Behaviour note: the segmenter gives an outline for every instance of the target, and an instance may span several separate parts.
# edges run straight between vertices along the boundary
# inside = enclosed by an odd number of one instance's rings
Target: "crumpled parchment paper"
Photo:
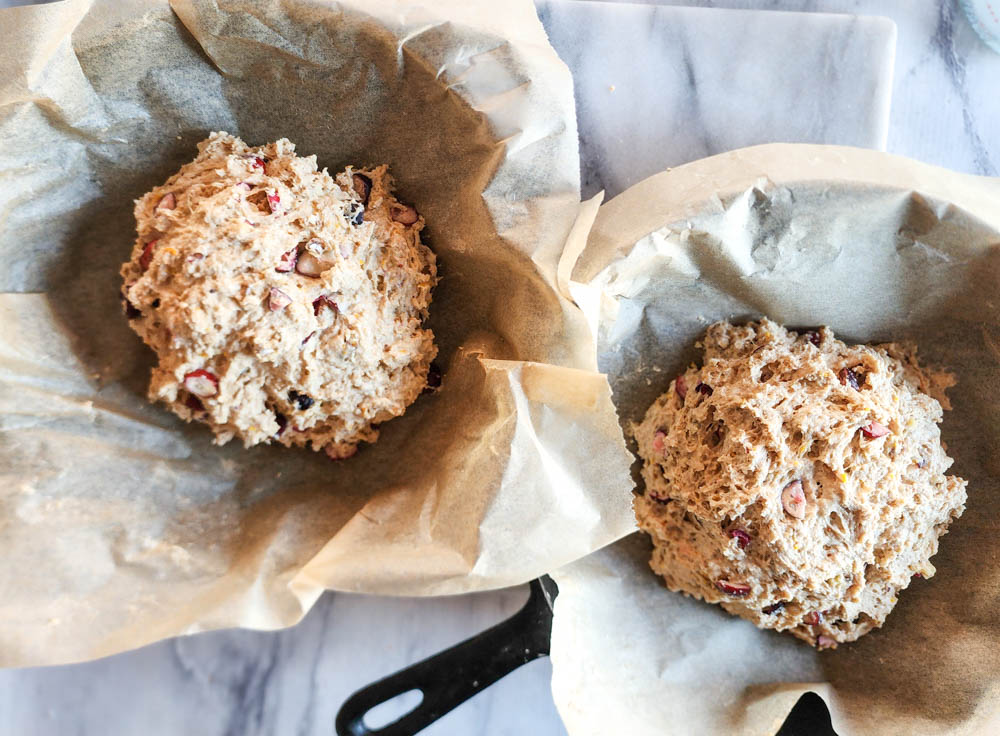
[[[884,627],[834,651],[817,652],[788,635],[762,630],[715,607],[668,591],[647,566],[652,545],[639,533],[553,573],[559,587],[552,637],[553,693],[570,735],[774,734],[801,693],[815,690],[831,705],[835,729],[842,735],[1000,734],[1000,294],[1000,181],[962,175],[881,153],[825,146],[769,145],[735,151],[674,169],[642,182],[602,207],[573,276],[572,290],[598,329],[599,367],[609,373],[623,426],[637,420],[687,362],[701,359],[693,344],[710,323],[722,319],[743,321],[764,315],[793,328],[828,324],[846,341],[917,340],[922,357],[955,371],[959,384],[948,392],[955,409],[944,414],[943,437],[955,462],[951,471],[969,480],[967,510],[941,541],[934,578],[911,582]]]
[[[571,76],[552,50],[529,0],[505,3],[316,1],[96,0],[0,10],[0,259],[0,620],[0,665],[39,665],[98,657],[178,634],[222,627],[277,628],[297,622],[324,588],[392,594],[439,595],[519,583],[599,548],[635,528],[628,505],[628,457],[604,377],[596,372],[592,335],[582,314],[556,283],[559,261],[580,210],[577,142]],[[284,136],[333,172],[348,164],[389,163],[402,197],[420,209],[444,275],[430,312],[445,375],[441,392],[420,398],[403,418],[384,424],[382,438],[350,460],[335,465],[320,454],[274,447],[213,446],[207,428],[185,424],[144,398],[153,355],[129,329],[119,307],[119,269],[134,239],[133,201],[195,156],[197,142],[220,128],[257,145]],[[580,250],[590,208],[575,231]]]

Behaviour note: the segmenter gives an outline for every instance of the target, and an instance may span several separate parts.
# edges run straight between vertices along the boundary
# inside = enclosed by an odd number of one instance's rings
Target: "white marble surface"
[[[331,734],[335,709],[353,689],[478,631],[512,613],[527,596],[522,589],[435,600],[384,599],[341,594],[324,596],[300,626],[280,633],[221,632],[166,642],[97,662],[64,667],[0,672],[0,734],[159,735]],[[877,145],[885,129],[879,101],[865,98],[887,79],[877,63],[877,26],[850,23],[868,38],[843,37],[843,24],[827,39],[814,41],[811,67],[792,57],[777,56],[776,89],[769,95],[758,57],[749,55],[750,40],[738,32],[755,27],[784,49],[802,45],[805,31],[774,33],[768,26],[799,21],[769,16],[728,27],[725,14],[683,11],[687,18],[704,17],[704,28],[666,22],[666,11],[619,9],[619,13],[596,18],[597,8],[579,8],[589,27],[574,29],[562,7],[549,13],[550,32],[578,76],[587,188],[603,184],[615,191],[661,164],[677,164],[746,143],[770,140],[810,140]],[[979,42],[951,0],[828,0],[758,0],[706,2],[689,1],[670,4],[858,13],[889,16],[899,28],[893,101],[888,120],[887,149],[964,171],[996,175],[1000,166],[1000,59]],[[565,733],[550,700],[548,662],[540,659],[513,674],[426,730],[427,734],[556,736]],[[727,110],[716,69],[735,69],[749,84],[763,87],[751,130],[744,108]],[[863,48],[875,55],[867,64],[839,64],[844,54]],[[627,39],[615,39],[632,13]],[[667,67],[652,67],[650,59],[667,59]],[[720,44],[717,37],[728,32],[735,41]],[[606,108],[608,99],[618,107],[613,116]],[[799,28],[818,27],[804,18]]]
[[[895,68],[887,145],[888,151],[967,173],[994,176],[1000,175],[1000,56],[992,51],[975,33],[955,0],[652,0],[662,5],[709,7],[731,9],[759,9],[876,15],[887,17],[895,22],[898,30]]]
[[[663,169],[716,153],[765,142],[837,143],[882,149],[886,146],[896,27],[886,18],[808,13],[784,13],[548,0],[537,4],[555,49],[574,72],[582,160],[582,188],[585,199],[603,189],[609,198]]]

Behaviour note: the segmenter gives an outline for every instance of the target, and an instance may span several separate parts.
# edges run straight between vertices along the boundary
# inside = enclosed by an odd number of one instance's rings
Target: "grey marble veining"
[[[134,736],[199,736],[316,735],[333,733],[333,719],[340,704],[355,689],[490,626],[513,613],[527,598],[526,588],[430,600],[381,598],[342,594],[324,596],[298,627],[280,632],[223,631],[172,640],[99,661],[61,667],[0,671],[0,734],[35,736]],[[431,735],[563,734],[548,688],[551,670],[547,659],[535,661],[489,689],[424,731]]]
[[[352,690],[477,632],[511,614],[527,596],[523,589],[432,600],[388,599],[349,595],[324,595],[299,627],[280,632],[227,631],[174,640],[100,661],[55,668],[0,671],[0,736],[105,736],[331,734],[334,712]],[[541,8],[554,41],[571,64],[580,100],[586,186],[590,192],[605,185],[610,192],[655,170],[739,145],[767,140],[809,140],[877,146],[885,139],[884,106],[865,104],[857,89],[887,83],[887,69],[876,60],[839,66],[836,59],[879,47],[878,25],[855,37],[840,30],[815,43],[830,54],[805,55],[822,68],[784,69],[773,61],[771,86],[749,55],[753,36],[726,24],[719,13],[683,11],[689,20],[684,34],[667,22],[667,11],[617,9],[609,13],[588,5],[574,13],[548,4]],[[666,4],[884,15],[896,22],[898,33],[892,105],[888,117],[887,149],[963,171],[997,175],[1000,164],[1000,58],[979,41],[952,0],[732,0],[672,2]],[[498,683],[424,732],[433,736],[561,736],[565,734],[550,699],[548,662],[540,659]],[[717,68],[735,69],[756,90],[760,109],[748,118],[747,95],[721,94],[732,81],[719,78]],[[777,79],[823,79],[822,84],[800,84],[797,103]],[[837,115],[829,100],[859,100],[851,115]],[[792,26],[784,34],[771,32],[771,42],[793,50],[801,39],[785,37]],[[629,98],[644,114],[623,115]],[[719,43],[723,30],[740,42]],[[727,109],[727,97],[745,102]],[[613,36],[628,28],[632,24],[628,39]],[[687,92],[697,90],[698,103]]]
[[[1000,55],[988,47],[975,33],[956,0],[749,0],[652,0],[663,5],[745,9],[800,10],[816,12],[882,15],[896,22],[898,32],[895,69],[887,146],[888,151],[967,173],[994,176],[1000,175]]]
[[[837,143],[880,149],[885,147],[892,76],[895,26],[885,18],[821,14],[757,12],[558,0],[538,2],[539,13],[556,50],[574,72],[581,148],[583,197],[604,189],[608,199],[639,181],[666,168],[736,148],[767,142]]]

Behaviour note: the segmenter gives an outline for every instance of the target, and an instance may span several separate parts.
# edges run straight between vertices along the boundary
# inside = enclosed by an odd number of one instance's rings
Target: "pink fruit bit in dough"
[[[672,589],[709,601],[762,627],[786,631],[823,650],[851,641],[882,624],[913,576],[934,570],[928,559],[937,552],[939,538],[964,509],[966,481],[944,473],[953,462],[942,447],[938,425],[943,415],[944,389],[955,383],[950,374],[920,366],[914,346],[899,344],[846,346],[827,327],[798,335],[766,319],[741,326],[712,324],[703,339],[704,365],[689,368],[649,408],[642,422],[634,426],[645,489],[634,501],[639,527],[651,537],[654,549],[650,565]]]
[[[375,442],[379,424],[402,414],[426,388],[430,364],[437,352],[431,331],[423,327],[437,278],[436,256],[420,241],[424,220],[413,206],[397,202],[386,166],[358,171],[350,168],[333,178],[311,157],[300,157],[287,139],[254,148],[226,133],[214,133],[199,145],[197,157],[135,203],[137,237],[130,260],[122,266],[133,328],[158,355],[149,390],[150,400],[163,402],[184,419],[207,423],[220,444],[238,437],[246,446],[271,442],[310,448],[341,460],[353,456],[361,442]]]

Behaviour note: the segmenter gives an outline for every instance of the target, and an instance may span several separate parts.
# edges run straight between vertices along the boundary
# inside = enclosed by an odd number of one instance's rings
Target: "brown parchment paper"
[[[10,9],[0,12],[0,259],[0,665],[48,664],[101,656],[173,635],[229,626],[275,628],[296,623],[324,588],[392,594],[438,595],[519,583],[598,548],[634,529],[627,502],[629,461],[604,376],[597,373],[593,340],[581,311],[556,288],[559,259],[580,210],[577,143],[571,76],[549,45],[529,0],[498,4],[469,2],[177,0],[173,3],[107,0]],[[275,447],[214,447],[205,428],[186,424],[144,399],[152,357],[120,316],[118,270],[135,237],[131,202],[196,155],[196,142],[220,128],[257,144],[285,136],[333,172],[348,164],[389,163],[402,197],[420,209],[444,275],[430,311],[445,374],[441,392],[420,398],[404,417],[383,425],[382,439],[350,460],[334,465],[318,454]],[[583,210],[577,238],[590,227]]]
[[[552,638],[553,692],[570,735],[774,734],[801,693],[814,690],[829,702],[839,734],[1000,734],[1000,369],[1000,181],[966,176],[880,153],[835,147],[770,145],[736,151],[677,168],[644,181],[602,207],[574,275],[573,290],[599,326],[599,364],[609,372],[623,425],[636,421],[688,361],[700,359],[693,344],[709,323],[721,319],[745,320],[766,315],[791,327],[827,324],[849,341],[915,339],[927,360],[952,368],[959,378],[941,429],[957,473],[969,480],[967,510],[941,541],[934,578],[911,583],[884,627],[832,652],[818,653],[788,635],[761,631],[713,606],[669,592],[647,567],[651,546],[644,535],[633,535],[553,574],[559,586]]]

